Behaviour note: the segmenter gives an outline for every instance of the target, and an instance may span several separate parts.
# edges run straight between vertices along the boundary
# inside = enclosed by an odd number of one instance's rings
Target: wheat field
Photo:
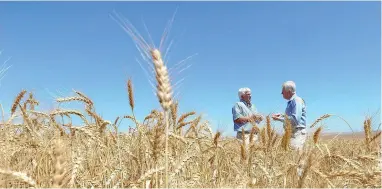
[[[371,118],[366,118],[363,127],[364,137],[355,140],[337,139],[339,138],[320,140],[322,129],[318,124],[332,115],[325,114],[309,127],[316,129],[313,135],[309,136],[304,150],[299,152],[290,148],[289,144],[291,135],[290,126],[285,127],[284,133],[277,133],[273,128],[273,121],[268,117],[262,125],[253,125],[249,144],[232,137],[223,137],[220,132],[213,133],[210,123],[196,112],[178,112],[179,102],[172,97],[172,88],[167,70],[159,50],[150,48],[140,41],[141,48],[149,55],[155,69],[155,76],[157,83],[157,97],[161,107],[152,111],[141,123],[134,115],[134,88],[131,79],[126,83],[131,113],[112,120],[104,120],[96,111],[92,100],[85,94],[75,90],[76,96],[56,99],[56,103],[63,104],[75,101],[83,105],[83,109],[58,109],[48,112],[35,111],[39,103],[32,92],[23,89],[14,99],[9,118],[5,118],[4,114],[6,107],[2,107],[2,115],[0,137],[1,143],[0,188],[22,188],[26,187],[43,188],[211,188],[268,188],[272,187],[289,188],[381,188],[380,137],[381,132],[373,133],[371,129]],[[136,130],[123,133],[118,131],[122,119],[128,119],[136,126]],[[73,124],[73,118],[81,118],[82,124]],[[259,141],[253,141],[255,133],[259,135]]]
[[[332,139],[320,140],[321,126],[309,138],[303,151],[299,153],[289,147],[290,131],[286,128],[284,133],[278,134],[273,129],[273,123],[268,116],[264,125],[254,125],[249,144],[235,138],[222,137],[220,132],[214,133],[207,121],[195,112],[178,112],[178,102],[170,99],[160,99],[160,103],[167,102],[168,106],[161,109],[152,110],[145,118],[143,122],[138,122],[134,116],[134,98],[132,80],[127,82],[131,114],[116,118],[113,122],[105,120],[96,113],[92,100],[78,90],[75,96],[57,99],[57,103],[67,103],[75,100],[84,105],[82,110],[59,109],[49,112],[39,112],[34,110],[39,103],[32,93],[24,90],[17,95],[10,110],[11,117],[5,121],[3,116],[0,133],[1,147],[0,187],[77,188],[163,188],[167,186],[171,188],[217,188],[228,187],[232,188],[251,187],[257,188],[278,187],[294,188],[298,187],[319,188],[365,187],[381,188],[380,154],[380,132],[374,135],[371,130],[371,118],[366,119],[364,125],[365,137],[354,140]],[[137,129],[122,134],[117,130],[122,119],[128,119],[136,124]],[[75,116],[81,118],[84,125],[73,125],[71,119]],[[310,127],[316,127],[320,121],[331,116],[323,115]],[[258,141],[253,141],[253,136],[256,132],[260,136]],[[22,123],[15,124],[16,117],[21,117]]]

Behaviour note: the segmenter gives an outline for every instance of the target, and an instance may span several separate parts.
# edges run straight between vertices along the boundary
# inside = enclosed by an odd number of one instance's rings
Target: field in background
[[[336,138],[340,139],[353,140],[364,140],[365,138],[365,133],[363,132],[353,132],[355,133],[347,132],[343,133],[337,132],[333,132],[329,133],[322,133],[321,138],[325,140],[330,140],[336,137]],[[379,133],[376,131],[372,132],[371,131],[372,135],[375,135]],[[381,138],[377,138],[378,142],[381,142],[380,139]]]
[[[160,109],[154,110],[140,123],[136,122],[134,114],[118,117],[113,122],[102,119],[94,110],[93,102],[84,94],[76,91],[76,96],[58,99],[58,103],[77,101],[84,105],[84,109],[78,110],[57,109],[52,112],[39,112],[34,110],[38,103],[33,94],[23,90],[16,98],[11,110],[12,115],[9,119],[2,121],[0,134],[1,146],[0,187],[20,187],[121,188],[164,188],[166,179],[165,164],[166,124],[165,113]],[[342,139],[328,140],[321,138],[319,131],[310,136],[305,150],[300,154],[289,148],[290,133],[287,129],[280,135],[271,129],[273,122],[268,118],[264,125],[254,126],[253,133],[259,133],[260,140],[249,144],[233,138],[222,138],[219,133],[213,133],[208,123],[195,112],[178,112],[178,104],[174,101],[170,106],[167,122],[169,127],[168,150],[168,186],[184,188],[219,187],[287,187],[291,188],[302,187],[314,188],[343,187],[381,187],[380,152],[380,132],[376,135],[371,133],[370,120],[365,120],[365,133],[357,135],[359,140],[346,140]],[[137,123],[138,131],[118,135],[118,126],[123,118]],[[132,84],[129,80],[129,96],[131,109],[134,113],[134,101]],[[73,125],[70,120],[74,115],[83,119],[83,125]],[[22,124],[13,123],[16,117],[22,117]]]

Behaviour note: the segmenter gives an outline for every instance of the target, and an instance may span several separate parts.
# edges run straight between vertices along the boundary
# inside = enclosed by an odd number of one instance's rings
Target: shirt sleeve
[[[241,110],[238,104],[237,103],[233,106],[232,110],[233,120],[235,120],[242,117],[241,112]]]
[[[298,125],[298,119],[299,115],[298,117],[299,113],[297,105],[298,107],[298,103],[295,102],[297,101],[292,101],[291,104],[292,102],[291,107],[291,115],[287,117],[289,118],[288,119],[291,121],[292,125]]]
[[[292,125],[297,126],[299,123],[298,119],[299,120],[301,119],[302,109],[302,101],[301,103],[299,99],[298,99],[291,101],[291,115],[288,116],[288,119],[291,121]]]

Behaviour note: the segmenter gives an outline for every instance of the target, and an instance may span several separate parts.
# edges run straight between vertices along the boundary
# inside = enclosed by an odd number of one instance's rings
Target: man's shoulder
[[[243,102],[239,101],[238,101],[234,103],[233,107],[243,106]]]
[[[293,101],[296,103],[301,104],[305,104],[305,103],[304,99],[299,96],[296,96]]]
[[[235,105],[245,105],[244,102],[240,101],[237,101],[236,103],[235,101]]]

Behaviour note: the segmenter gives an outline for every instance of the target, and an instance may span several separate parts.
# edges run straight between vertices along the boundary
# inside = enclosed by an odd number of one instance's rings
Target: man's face
[[[284,99],[289,100],[292,96],[290,91],[286,91],[285,89],[282,89],[282,94]]]
[[[243,100],[247,102],[251,102],[251,92],[245,92],[242,96]]]

